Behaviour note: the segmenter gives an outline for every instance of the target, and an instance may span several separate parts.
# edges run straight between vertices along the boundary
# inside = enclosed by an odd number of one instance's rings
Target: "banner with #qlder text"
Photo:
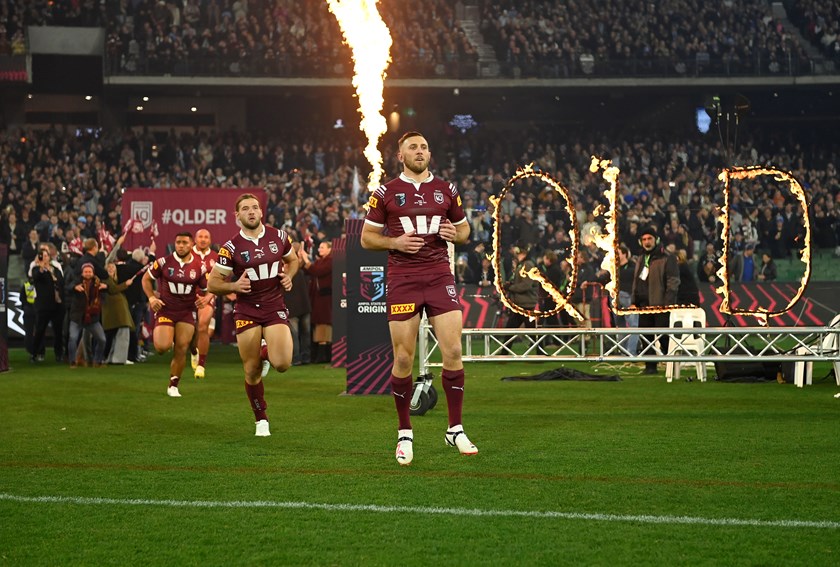
[[[235,215],[236,200],[243,194],[251,193],[259,200],[265,220],[266,191],[260,188],[126,188],[122,198],[122,222],[127,236],[122,248],[130,251],[139,247],[147,249],[153,238],[157,244],[157,255],[164,255],[169,244],[173,243],[176,234],[187,231],[195,235],[196,231],[203,228],[210,231],[212,242],[220,245],[234,236],[239,229]]]

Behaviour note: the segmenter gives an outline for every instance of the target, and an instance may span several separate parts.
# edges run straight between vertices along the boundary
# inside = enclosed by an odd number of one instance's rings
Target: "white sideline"
[[[729,518],[712,518],[680,516],[631,515],[550,511],[533,511],[427,507],[417,506],[392,506],[352,504],[335,504],[304,502],[260,501],[225,501],[125,499],[58,496],[22,496],[4,493],[0,493],[0,501],[52,504],[155,506],[182,508],[244,508],[312,509],[339,512],[406,513],[485,517],[517,517],[618,522],[629,522],[653,524],[686,524],[697,525],[802,528],[840,529],[840,521],[768,520]]]

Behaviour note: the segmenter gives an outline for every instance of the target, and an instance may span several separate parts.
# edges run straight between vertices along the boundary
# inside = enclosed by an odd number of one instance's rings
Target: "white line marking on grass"
[[[410,513],[440,515],[484,517],[514,517],[639,523],[654,524],[687,524],[696,525],[840,529],[840,521],[768,520],[729,518],[711,518],[684,516],[631,515],[549,511],[497,510],[411,506],[392,506],[352,504],[334,504],[307,502],[258,501],[225,501],[125,499],[57,496],[22,496],[4,493],[0,493],[0,501],[53,504],[155,506],[182,508],[224,508],[245,509],[256,508],[307,509],[339,512]]]

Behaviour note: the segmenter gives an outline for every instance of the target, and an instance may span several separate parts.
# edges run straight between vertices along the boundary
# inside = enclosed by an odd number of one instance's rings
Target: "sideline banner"
[[[388,253],[383,251],[370,251],[361,247],[360,239],[364,219],[346,220],[346,325],[347,331],[346,382],[346,393],[351,395],[374,394],[387,394],[390,390],[390,376],[393,364],[393,355],[387,318],[386,289],[386,270]]]
[[[346,279],[346,236],[342,236],[332,240],[332,327],[332,367],[337,368],[345,366],[347,358],[347,302]]]
[[[7,327],[7,312],[8,260],[8,246],[4,244],[0,246],[0,372],[9,371],[8,356]]]
[[[167,246],[173,242],[177,233],[187,231],[194,233],[199,229],[204,228],[210,231],[214,243],[223,244],[239,230],[234,214],[236,201],[243,193],[252,193],[259,200],[265,219],[266,191],[261,188],[177,188],[169,189],[127,188],[122,198],[122,222],[127,236],[123,246],[128,252],[138,247],[147,248],[153,238],[157,243],[159,256],[164,255]]]

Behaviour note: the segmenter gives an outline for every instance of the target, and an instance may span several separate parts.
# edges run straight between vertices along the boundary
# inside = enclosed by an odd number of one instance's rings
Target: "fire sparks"
[[[801,299],[811,274],[811,227],[808,212],[808,200],[803,188],[791,174],[776,169],[753,166],[724,169],[718,177],[724,182],[724,204],[719,219],[723,241],[723,260],[717,274],[723,283],[714,291],[722,296],[720,311],[726,314],[755,316],[761,325],[767,326],[767,318],[778,316],[788,311]],[[487,255],[495,269],[495,286],[504,305],[514,312],[534,318],[547,317],[564,310],[579,321],[584,317],[567,301],[577,283],[578,271],[575,261],[577,255],[579,234],[574,207],[565,188],[546,173],[535,169],[532,163],[517,171],[498,196],[491,196],[490,200],[494,207],[493,253]],[[775,180],[788,183],[791,194],[796,196],[804,212],[803,217],[805,234],[801,260],[805,265],[805,272],[801,280],[799,289],[784,308],[772,311],[761,307],[756,311],[730,308],[729,274],[727,270],[730,196],[730,179],[751,179],[761,176],[772,176]],[[507,192],[511,190],[515,182],[528,178],[542,179],[563,197],[570,220],[571,257],[567,259],[572,266],[569,282],[565,291],[557,290],[536,267],[529,270],[519,267],[519,274],[537,282],[555,301],[556,307],[549,311],[541,312],[522,308],[511,301],[502,285],[500,243],[501,226],[499,205]],[[618,272],[617,205],[619,176],[620,170],[607,160],[593,156],[589,169],[593,173],[603,170],[602,177],[609,185],[604,194],[608,206],[599,205],[594,212],[596,216],[603,216],[606,222],[603,231],[595,229],[588,235],[599,249],[605,252],[601,267],[610,273],[610,281],[604,286],[611,298],[612,310],[616,315],[665,313],[675,309],[688,308],[697,306],[680,304],[621,309],[618,300]]]
[[[387,129],[387,122],[381,112],[384,105],[383,90],[387,67],[391,61],[390,52],[392,40],[388,27],[382,19],[377,8],[377,0],[327,0],[329,10],[335,15],[343,34],[345,42],[351,49],[354,63],[354,73],[352,82],[359,100],[360,128],[366,135],[368,142],[363,153],[372,167],[367,186],[371,191],[380,185],[383,174],[383,157],[377,146],[379,140]]]
[[[589,170],[594,173],[603,169],[602,177],[608,183],[609,187],[604,193],[608,203],[606,210],[600,206],[595,212],[596,216],[604,215],[606,223],[603,233],[599,234],[594,231],[591,235],[597,247],[605,252],[601,267],[610,273],[610,280],[605,285],[605,289],[609,293],[613,312],[617,315],[625,315],[635,313],[642,314],[665,313],[674,309],[685,308],[694,306],[681,304],[645,307],[643,308],[621,309],[618,299],[618,257],[617,220],[616,216],[617,206],[619,168],[612,165],[610,160],[605,160],[592,156]]]
[[[807,197],[801,185],[791,174],[777,169],[754,166],[750,167],[737,167],[723,170],[718,176],[720,180],[724,182],[724,205],[719,218],[723,243],[723,253],[721,266],[716,275],[721,279],[722,285],[715,290],[723,298],[719,309],[723,313],[734,315],[751,315],[756,317],[761,325],[766,326],[768,317],[778,316],[788,311],[802,296],[809,280],[811,271],[811,230]],[[730,229],[729,210],[730,184],[731,179],[752,179],[761,176],[772,176],[775,180],[788,183],[791,193],[796,196],[803,210],[803,219],[805,231],[804,246],[801,256],[801,260],[805,265],[805,270],[798,291],[784,308],[772,311],[760,307],[757,311],[744,310],[730,307],[730,301],[729,276],[727,268],[727,262],[729,249],[728,242],[728,237]]]
[[[534,169],[532,163],[518,170],[498,195],[489,197],[493,207],[494,230],[493,235],[493,253],[486,256],[493,264],[495,275],[494,284],[504,305],[514,312],[534,318],[549,317],[564,310],[575,319],[583,321],[584,317],[567,301],[575,288],[577,277],[577,268],[575,260],[577,253],[577,240],[578,230],[575,211],[566,189],[548,174]],[[543,180],[564,198],[571,225],[569,232],[571,245],[569,262],[572,267],[569,282],[564,293],[556,289],[536,267],[526,271],[523,266],[519,266],[520,275],[538,282],[554,301],[557,307],[547,311],[537,311],[523,308],[510,300],[501,282],[501,262],[500,245],[501,223],[499,205],[507,192],[511,190],[515,182],[529,177]]]

